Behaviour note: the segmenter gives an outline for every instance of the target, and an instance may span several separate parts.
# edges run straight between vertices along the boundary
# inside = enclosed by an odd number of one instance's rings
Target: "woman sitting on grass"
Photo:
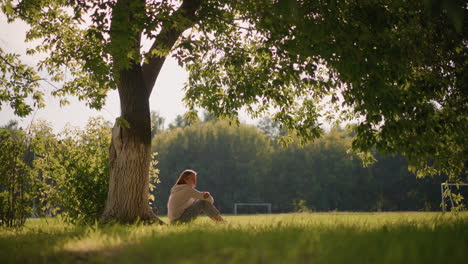
[[[214,222],[224,222],[224,219],[220,216],[220,212],[213,205],[214,200],[209,192],[199,192],[198,190],[194,189],[197,183],[197,173],[192,170],[185,170],[180,175],[175,185],[172,187],[167,206],[168,210],[168,217],[171,223],[182,223],[192,221],[202,212],[209,216]]]

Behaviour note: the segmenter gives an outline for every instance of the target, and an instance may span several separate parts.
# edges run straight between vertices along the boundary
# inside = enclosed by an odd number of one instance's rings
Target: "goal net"
[[[241,214],[271,214],[271,203],[235,203],[234,206],[234,215]]]
[[[441,183],[441,199],[442,211],[451,211],[456,210],[454,211],[466,210],[467,207],[465,198],[466,196],[468,200],[468,183]]]

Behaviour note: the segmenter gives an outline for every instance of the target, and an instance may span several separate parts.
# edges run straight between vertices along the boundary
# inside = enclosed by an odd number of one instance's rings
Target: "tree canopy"
[[[296,0],[241,0],[130,1],[28,0],[19,1],[1,0],[2,10],[10,20],[20,19],[32,26],[25,36],[27,40],[41,39],[40,44],[28,50],[29,54],[47,53],[35,67],[22,64],[17,56],[0,49],[1,87],[0,102],[10,102],[18,115],[27,115],[32,110],[26,98],[38,105],[43,104],[43,98],[37,83],[47,78],[39,76],[44,72],[50,77],[46,80],[56,86],[52,94],[59,96],[76,95],[91,107],[99,109],[103,104],[107,91],[116,88],[126,69],[133,71],[135,65],[140,65],[147,87],[146,94],[150,93],[166,56],[171,53],[189,72],[185,102],[191,111],[201,106],[217,116],[235,118],[243,107],[254,118],[271,111],[274,121],[305,139],[317,138],[321,132],[319,119],[331,105],[344,118],[358,121],[353,148],[358,151],[367,151],[374,147],[385,153],[401,153],[407,157],[412,168],[423,168],[418,175],[442,173],[455,177],[466,172],[468,120],[467,71],[467,10],[465,1],[404,1],[371,0],[367,1],[329,0],[306,1]]]

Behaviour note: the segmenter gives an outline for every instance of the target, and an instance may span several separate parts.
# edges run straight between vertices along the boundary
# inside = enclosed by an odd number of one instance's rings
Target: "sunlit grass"
[[[24,228],[16,230],[0,229],[0,259],[2,263],[66,263],[87,262],[110,263],[316,263],[461,263],[467,260],[468,252],[468,213],[451,214],[429,213],[314,213],[312,214],[289,214],[246,216],[227,216],[228,224],[214,224],[206,217],[201,217],[191,224],[163,226],[143,225],[74,226],[65,224],[56,219],[38,220],[28,221]]]

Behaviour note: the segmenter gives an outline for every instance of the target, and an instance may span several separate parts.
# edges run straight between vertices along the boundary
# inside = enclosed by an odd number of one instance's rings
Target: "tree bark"
[[[140,65],[133,65],[131,69],[121,71],[118,86],[121,105],[121,117],[129,123],[129,127],[121,126],[117,121],[112,130],[112,140],[110,148],[110,175],[108,196],[104,212],[101,221],[104,222],[115,220],[122,223],[131,223],[139,220],[147,222],[155,222],[162,223],[153,212],[149,204],[149,168],[151,160],[151,135],[149,97],[143,77]]]

